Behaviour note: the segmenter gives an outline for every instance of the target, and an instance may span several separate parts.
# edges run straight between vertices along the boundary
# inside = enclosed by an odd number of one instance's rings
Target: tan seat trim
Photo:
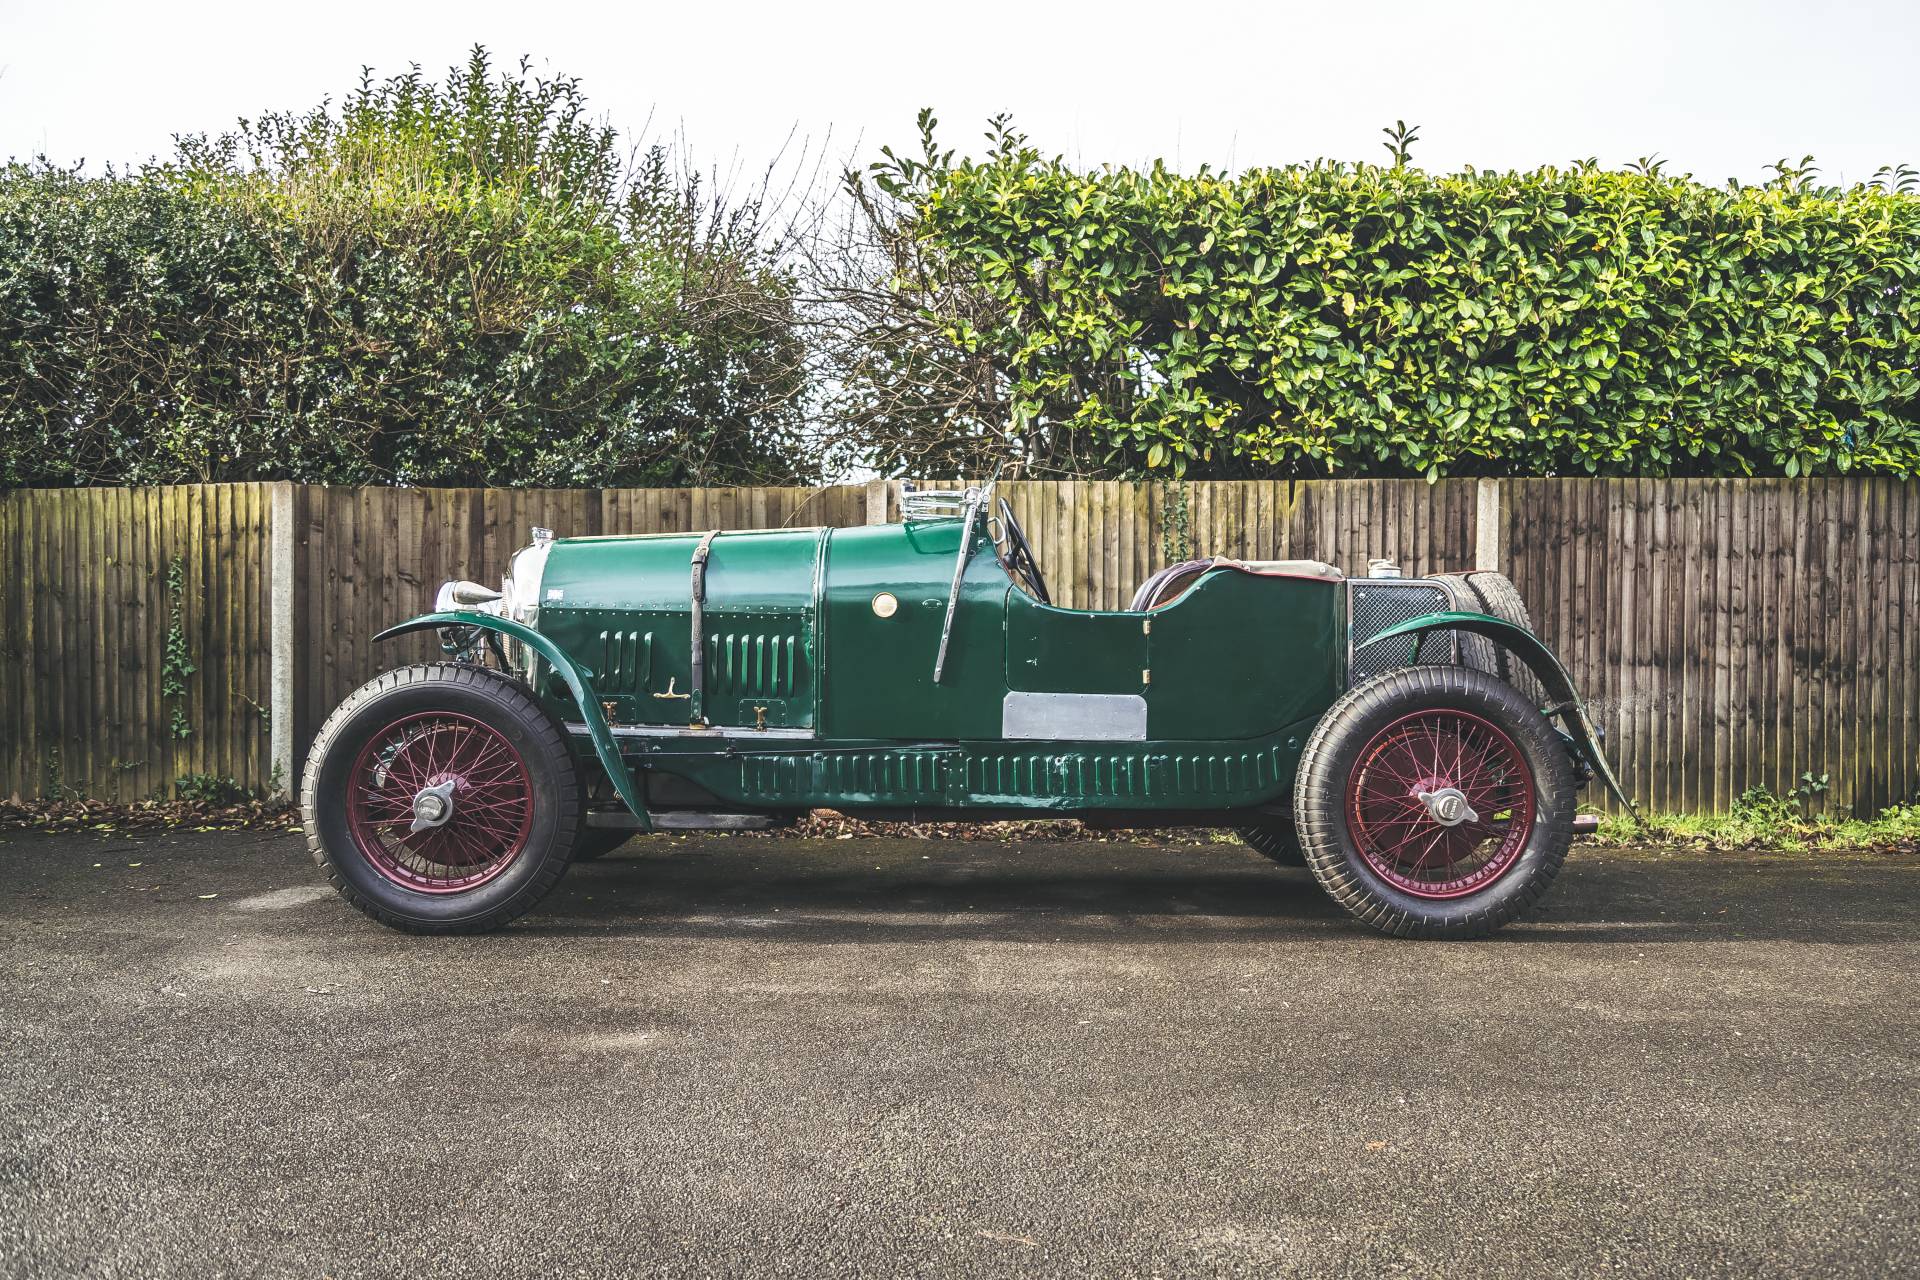
[[[1144,582],[1129,606],[1129,611],[1144,612],[1155,611],[1176,602],[1204,574],[1216,568],[1225,568],[1260,576],[1300,578],[1335,583],[1343,581],[1345,577],[1336,566],[1321,561],[1300,559],[1291,560],[1245,561],[1216,556],[1183,562],[1163,568]]]

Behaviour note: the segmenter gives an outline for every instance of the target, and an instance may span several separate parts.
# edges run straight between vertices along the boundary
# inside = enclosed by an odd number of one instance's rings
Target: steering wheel
[[[1000,521],[1006,537],[1008,548],[1004,562],[1009,572],[1019,578],[1039,602],[1051,605],[1051,600],[1045,582],[1023,530],[1017,521],[1007,500],[1003,497],[999,502]]]

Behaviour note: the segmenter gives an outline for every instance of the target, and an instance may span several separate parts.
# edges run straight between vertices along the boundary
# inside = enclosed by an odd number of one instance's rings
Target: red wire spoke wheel
[[[1494,675],[1460,665],[1424,664],[1385,673],[1349,689],[1320,719],[1301,754],[1293,809],[1301,854],[1321,887],[1358,920],[1401,938],[1472,938],[1488,934],[1538,902],[1556,877],[1570,845],[1576,786],[1567,742],[1523,695]]]
[[[382,924],[417,933],[476,933],[498,928],[536,905],[555,886],[571,862],[581,827],[582,789],[565,727],[521,681],[464,663],[400,668],[383,674],[350,695],[324,723],[309,754],[302,785],[302,809],[309,850],[343,899]]]
[[[1492,883],[1513,866],[1532,833],[1536,800],[1532,774],[1513,739],[1487,719],[1462,711],[1439,709],[1405,715],[1380,731],[1361,749],[1359,762],[1350,776],[1346,799],[1349,830],[1358,852],[1381,879],[1416,897],[1439,900],[1469,895]]]
[[[500,731],[468,715],[428,712],[403,716],[370,735],[355,760],[348,784],[349,820],[355,843],[377,871],[400,886],[427,893],[455,893],[477,887],[503,872],[524,851],[532,824],[534,801],[528,770],[519,753]]]

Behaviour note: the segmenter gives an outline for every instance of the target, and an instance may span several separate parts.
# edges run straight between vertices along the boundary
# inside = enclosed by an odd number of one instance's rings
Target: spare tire
[[[1484,600],[1490,613],[1532,631],[1531,619],[1520,593],[1508,577],[1496,571],[1475,571],[1464,576]]]
[[[1436,655],[1431,661],[1450,662],[1484,672],[1505,680],[1504,651],[1487,637],[1469,632],[1455,631],[1433,636],[1423,648],[1423,653],[1432,650]],[[1452,595],[1455,609],[1470,612],[1491,612],[1484,598],[1469,579],[1475,575],[1454,573],[1432,575],[1432,580],[1445,583]],[[1443,641],[1448,645],[1444,651],[1439,647]]]
[[[1485,604],[1487,613],[1534,633],[1534,628],[1529,613],[1518,590],[1506,575],[1492,571],[1477,571],[1466,576]],[[1527,665],[1502,647],[1499,654],[1506,669],[1502,677],[1538,706],[1546,701],[1545,691]]]
[[[1465,573],[1434,575],[1435,579],[1447,582],[1462,607],[1487,614],[1531,632],[1533,627],[1523,599],[1509,578],[1498,572],[1481,570]],[[1521,692],[1538,706],[1543,692],[1528,667],[1503,646],[1483,636],[1460,634],[1460,661],[1463,665],[1492,674]]]

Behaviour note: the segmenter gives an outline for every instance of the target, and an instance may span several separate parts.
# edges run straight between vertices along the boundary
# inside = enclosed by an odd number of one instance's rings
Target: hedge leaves
[[[925,114],[920,158],[893,155],[847,183],[859,235],[773,234],[754,201],[729,205],[674,175],[658,149],[627,165],[571,80],[496,73],[479,51],[438,85],[415,73],[362,85],[336,108],[258,118],[219,138],[184,138],[171,162],[97,177],[39,162],[0,166],[0,486],[284,478],[339,483],[543,485],[797,483],[851,468],[964,470],[1007,460],[1052,475],[1794,475],[1920,472],[1920,201],[1910,175],[1844,189],[1816,187],[1805,162],[1764,187],[1711,187],[1646,166],[1428,175],[1406,163],[1416,130],[1388,129],[1391,167],[1324,163],[1230,174],[1068,166],[997,121],[980,160],[938,149]]]
[[[996,300],[990,323],[956,327],[950,336],[964,349],[992,354],[1010,380],[1016,424],[1053,423],[1106,442],[1115,468],[1326,475],[1561,474],[1792,475],[1919,471],[1920,197],[1870,186],[1817,190],[1791,173],[1769,187],[1710,187],[1657,172],[1603,172],[1594,167],[1436,176],[1408,168],[1324,163],[1230,175],[1108,168],[1085,173],[1037,152],[998,121],[985,159],[957,161],[933,147],[931,118],[923,117],[925,159],[887,158],[875,176],[913,210],[917,233],[948,271]]]
[[[278,478],[339,483],[546,485],[740,483],[809,478],[814,466],[800,447],[804,351],[796,332],[790,281],[761,241],[752,206],[725,210],[673,177],[658,150],[627,172],[610,128],[588,122],[574,82],[494,73],[479,51],[440,86],[415,73],[363,86],[337,109],[258,119],[221,138],[184,138],[172,163],[94,178],[39,162],[0,168],[0,485],[119,484]]]

